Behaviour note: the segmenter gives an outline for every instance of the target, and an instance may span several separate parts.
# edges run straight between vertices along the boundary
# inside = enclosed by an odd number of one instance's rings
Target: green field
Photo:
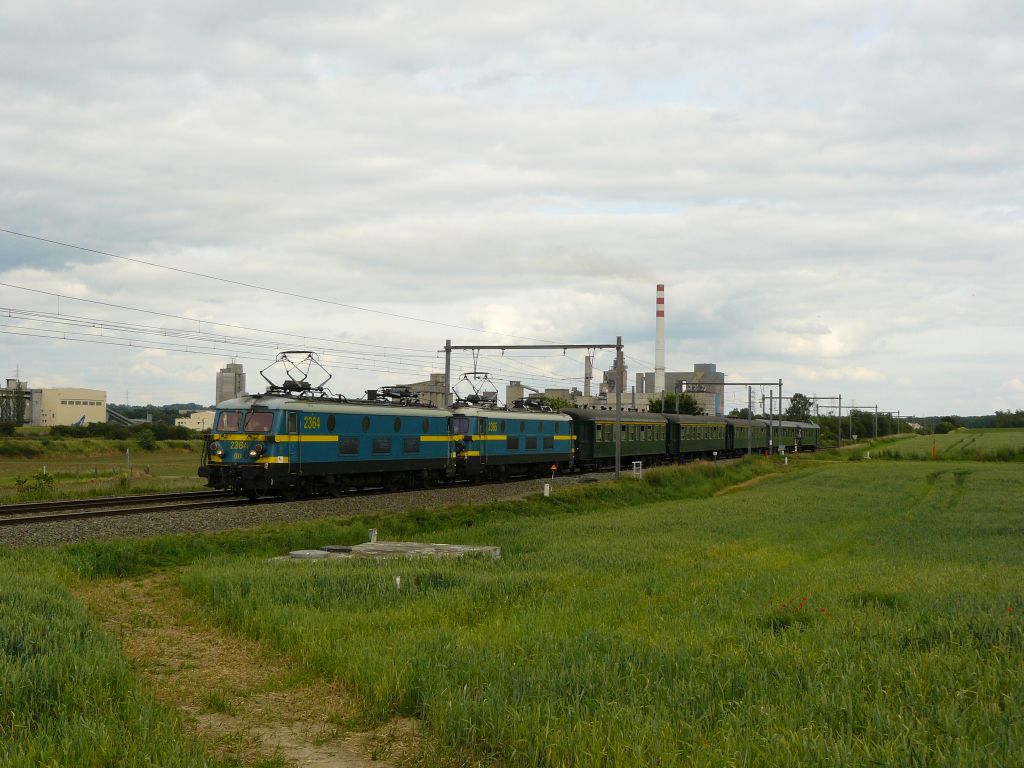
[[[85,703],[80,687],[99,685],[51,667],[64,661],[25,651],[49,643],[67,656],[102,657],[107,681],[123,664],[56,583],[114,576],[133,579],[156,568],[176,568],[184,594],[227,631],[258,640],[319,679],[341,681],[353,694],[365,723],[412,715],[449,751],[433,752],[425,765],[477,763],[514,766],[777,765],[1020,765],[1024,756],[1024,553],[1023,472],[1008,463],[794,462],[783,472],[759,460],[730,467],[698,467],[648,472],[644,480],[592,485],[554,497],[371,519],[325,521],[207,537],[83,545],[45,557],[54,565],[28,567],[25,553],[0,557],[0,579],[20,571],[15,592],[21,619],[0,623],[3,676],[19,675],[19,690],[33,690],[33,676],[58,677]],[[370,524],[385,538],[494,544],[504,551],[500,561],[267,562],[267,555],[294,548],[362,541]],[[97,733],[129,732],[141,765],[147,753],[159,765],[169,740],[178,740],[185,755],[202,747],[174,729],[169,713],[144,707],[145,719],[129,722],[120,701],[146,701],[136,682],[124,674],[105,695],[117,705],[86,711]],[[77,715],[48,700],[37,706],[5,688],[16,704],[5,726],[17,750],[62,756]],[[70,617],[68,638],[57,643],[31,615],[56,608]],[[721,496],[713,490],[750,481]]]
[[[200,489],[204,485],[197,474],[202,448],[201,441],[168,440],[158,442],[153,450],[145,450],[134,440],[113,440],[97,438],[80,438],[36,440],[0,438],[0,504],[34,499]],[[44,473],[50,480],[40,480]]]
[[[975,430],[960,430],[942,435],[919,435],[886,445],[871,456],[879,458],[932,460],[932,448],[934,440],[936,459],[941,460],[1019,461],[1024,459],[1024,429],[979,429]]]

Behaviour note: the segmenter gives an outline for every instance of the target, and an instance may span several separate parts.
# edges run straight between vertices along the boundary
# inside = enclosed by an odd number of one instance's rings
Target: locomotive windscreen
[[[236,411],[224,411],[219,414],[215,431],[224,432],[238,432],[240,424],[240,413]]]
[[[244,432],[267,432],[271,429],[273,422],[273,414],[270,412],[251,412],[246,415]]]

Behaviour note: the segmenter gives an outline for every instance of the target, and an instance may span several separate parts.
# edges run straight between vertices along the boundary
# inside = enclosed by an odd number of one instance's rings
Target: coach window
[[[526,422],[521,420],[520,425],[520,432],[525,432],[526,426]]]
[[[422,421],[422,431],[427,434],[430,430],[430,423],[428,418],[424,417]]]
[[[372,452],[375,454],[389,454],[391,451],[391,438],[375,438],[372,442]]]
[[[368,416],[364,416],[361,423],[362,431],[365,433],[369,432],[370,426],[370,419]]]
[[[334,431],[336,426],[336,417],[333,415],[329,415],[327,421],[327,425],[328,431]]]
[[[506,439],[506,445],[507,449],[512,450],[519,450],[519,436],[508,436]]]
[[[421,443],[418,437],[408,437],[403,439],[403,452],[408,453],[419,453],[420,449]]]
[[[339,454],[344,455],[357,455],[359,452],[359,438],[355,437],[345,437],[339,439]]]
[[[287,415],[287,426],[286,431],[290,434],[296,434],[298,431],[298,414],[295,412],[289,412]]]
[[[393,424],[395,433],[400,432],[401,428],[401,421],[400,417],[395,417]]]
[[[554,438],[550,436],[543,436],[543,447],[546,449],[554,449]]]
[[[525,437],[525,449],[537,449],[537,437]]]

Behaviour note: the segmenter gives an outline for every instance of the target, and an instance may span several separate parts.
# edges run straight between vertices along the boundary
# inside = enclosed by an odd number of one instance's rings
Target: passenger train
[[[615,430],[620,425],[622,467],[639,460],[646,466],[740,455],[750,450],[814,451],[820,443],[819,426],[810,423],[722,417],[570,407],[558,412],[528,407],[503,409],[474,397],[445,409],[422,405],[406,390],[392,388],[368,394],[366,399],[350,400],[292,380],[259,395],[246,395],[218,404],[211,436],[205,446],[199,473],[212,488],[228,490],[253,498],[266,494],[289,496],[331,494],[368,487],[401,488],[426,487],[458,480],[499,479],[611,468],[615,465]]]

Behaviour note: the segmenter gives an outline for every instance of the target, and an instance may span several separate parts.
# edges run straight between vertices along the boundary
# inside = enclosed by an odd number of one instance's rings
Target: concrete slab
[[[501,557],[501,547],[491,546],[447,544],[433,543],[376,541],[353,545],[327,545],[315,550],[299,550],[286,557],[273,559],[314,559],[318,560],[331,559],[383,558],[416,557],[462,557],[467,555],[484,556],[495,560]]]

